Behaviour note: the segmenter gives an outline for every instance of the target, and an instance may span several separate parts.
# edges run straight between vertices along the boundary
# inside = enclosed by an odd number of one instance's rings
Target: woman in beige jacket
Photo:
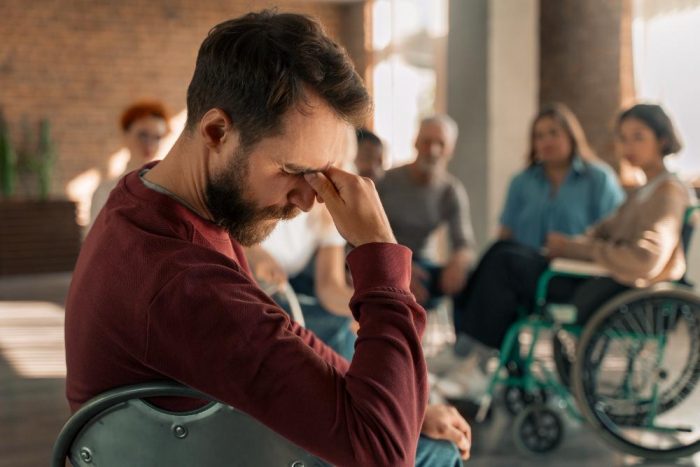
[[[622,113],[618,121],[617,129],[619,144],[623,156],[632,165],[641,169],[646,175],[647,183],[630,194],[628,200],[609,217],[592,228],[584,236],[570,237],[555,233],[548,236],[547,245],[549,257],[563,257],[591,261],[606,267],[617,282],[629,286],[644,287],[661,281],[681,279],[686,269],[683,247],[680,241],[685,211],[694,197],[688,187],[665,168],[664,157],[680,150],[680,144],[675,135],[669,118],[658,105],[638,104]]]
[[[639,104],[619,114],[616,135],[621,153],[632,165],[644,170],[648,182],[630,194],[626,202],[610,216],[590,229],[584,236],[571,237],[558,233],[549,234],[546,245],[546,255],[510,242],[498,242],[485,254],[470,281],[467,293],[455,305],[455,325],[457,333],[474,338],[490,347],[499,348],[508,327],[517,319],[517,308],[531,309],[538,277],[546,269],[551,258],[562,257],[592,261],[608,268],[611,277],[586,280],[558,279],[551,284],[550,290],[553,301],[573,303],[578,309],[578,319],[582,322],[610,297],[629,287],[644,287],[661,281],[676,280],[682,278],[686,267],[681,238],[685,209],[695,200],[689,188],[665,168],[664,157],[679,151],[681,147],[669,117],[659,105]]]

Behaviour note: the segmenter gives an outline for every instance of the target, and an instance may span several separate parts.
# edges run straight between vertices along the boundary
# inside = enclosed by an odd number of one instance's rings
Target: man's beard
[[[246,199],[244,193],[249,192],[247,181],[249,161],[249,152],[243,147],[239,147],[224,171],[218,174],[208,182],[206,190],[206,203],[215,223],[225,228],[236,241],[245,246],[251,246],[264,240],[272,231],[276,225],[278,220],[293,218],[299,213],[299,209],[291,204],[281,207],[271,206],[259,208],[251,201]]]

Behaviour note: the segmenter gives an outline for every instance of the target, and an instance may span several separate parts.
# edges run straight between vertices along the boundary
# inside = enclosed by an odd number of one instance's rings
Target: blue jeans
[[[316,298],[309,295],[313,290],[313,284],[303,275],[290,279],[293,288],[297,292],[305,322],[306,328],[312,331],[326,344],[349,361],[353,358],[356,336],[350,328],[351,320],[345,317],[334,315],[324,309],[318,302]],[[420,435],[416,453],[416,467],[462,467],[462,463],[459,451],[453,443],[443,440],[436,440]],[[289,311],[287,304],[280,300],[280,306]]]
[[[320,305],[315,297],[302,295],[298,297],[300,301],[305,323],[305,327],[313,332],[325,343],[339,354],[348,360],[351,360],[354,353],[354,347],[356,339],[356,335],[350,328],[352,320],[346,317],[335,315],[327,311]]]
[[[416,455],[416,467],[462,467],[463,465],[459,451],[454,443],[449,441],[441,440],[435,440],[421,435],[419,439]]]
[[[356,337],[355,333],[350,329],[352,319],[342,316],[334,315],[323,308],[314,294],[313,279],[303,273],[289,280],[297,295],[301,306],[306,328],[310,330],[326,344],[339,354],[348,360],[352,359]],[[289,313],[290,309],[286,301],[273,297],[283,309]]]

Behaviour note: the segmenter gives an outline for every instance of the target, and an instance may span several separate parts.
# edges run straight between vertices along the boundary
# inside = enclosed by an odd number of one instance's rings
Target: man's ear
[[[218,152],[225,141],[230,132],[232,126],[231,121],[227,114],[222,110],[218,108],[212,108],[204,114],[200,121],[199,129],[201,137],[207,146],[214,151]]]

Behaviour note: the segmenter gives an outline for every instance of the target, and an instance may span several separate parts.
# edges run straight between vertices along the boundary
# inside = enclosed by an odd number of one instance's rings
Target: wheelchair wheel
[[[621,294],[601,307],[585,327],[579,343],[573,371],[574,393],[583,414],[601,436],[617,448],[632,455],[654,459],[669,459],[687,456],[700,450],[700,412],[696,409],[700,401],[700,390],[697,386],[700,375],[700,297],[685,288],[666,284],[647,289],[632,290]]]
[[[536,389],[535,393],[527,391],[520,387],[512,386],[506,388],[503,394],[504,404],[509,413],[514,416],[518,415],[530,406],[540,404],[546,403],[547,399],[547,395],[545,390],[541,388]]]
[[[564,426],[561,418],[557,412],[550,408],[542,404],[536,404],[528,407],[520,413],[514,421],[513,432],[514,441],[517,447],[523,452],[537,454],[544,454],[552,451],[558,447],[563,439],[564,431]]]

